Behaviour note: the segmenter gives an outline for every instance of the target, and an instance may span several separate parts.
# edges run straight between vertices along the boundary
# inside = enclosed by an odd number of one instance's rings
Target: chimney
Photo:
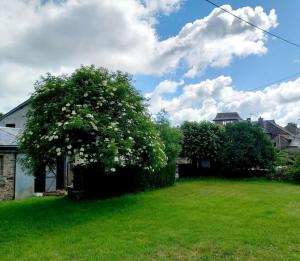
[[[247,122],[251,122],[251,118],[247,118]]]
[[[262,117],[260,116],[258,119],[258,124],[263,127],[263,125],[264,121]]]
[[[288,124],[285,128],[290,132],[293,134],[297,134],[297,124],[295,123],[290,123],[292,122],[288,123]]]

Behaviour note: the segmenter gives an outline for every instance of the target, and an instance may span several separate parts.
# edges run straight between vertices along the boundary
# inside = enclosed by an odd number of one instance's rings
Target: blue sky
[[[270,86],[265,85],[283,78],[300,73],[300,49],[268,36],[236,19],[211,5],[204,0],[33,0],[29,1],[11,0],[1,0],[0,8],[0,112],[7,112],[29,97],[34,90],[34,82],[47,72],[57,75],[64,73],[70,74],[81,65],[95,64],[109,69],[126,71],[133,75],[135,87],[149,99],[149,111],[154,115],[163,108],[169,112],[171,123],[176,125],[186,120],[196,121],[213,119],[217,112],[236,111],[245,118],[252,114],[253,119],[261,116],[268,119],[274,119],[279,123],[298,122],[300,114],[300,75]],[[235,1],[213,0],[218,4],[237,15],[263,28],[300,44],[300,37],[296,30],[300,27],[299,11],[300,2],[295,0]]]
[[[220,75],[229,75],[232,77],[234,86],[240,90],[247,90],[262,87],[269,83],[300,73],[300,48],[292,46],[280,40],[269,37],[267,44],[268,51],[265,55],[259,56],[254,55],[243,58],[238,58],[233,61],[231,65],[225,68],[207,69],[204,73],[189,82],[196,82],[208,78],[214,78]],[[300,8],[300,1],[288,0],[289,1],[272,0],[258,1],[254,0],[248,1],[227,1],[215,0],[214,2],[219,5],[230,4],[234,9],[246,6],[256,7],[257,6],[262,6],[266,12],[275,9],[278,17],[278,26],[270,31],[286,38],[296,43],[300,43],[300,35],[298,31],[300,24],[299,12]],[[156,26],[159,37],[163,39],[176,35],[185,24],[206,16],[215,8],[204,0],[186,0],[178,11],[168,16],[160,16],[158,24]],[[183,73],[179,70],[163,77],[136,76],[136,86],[144,93],[151,91],[160,81],[164,79],[179,80]]]

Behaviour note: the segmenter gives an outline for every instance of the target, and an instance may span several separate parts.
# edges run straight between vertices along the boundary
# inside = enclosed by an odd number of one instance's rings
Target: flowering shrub
[[[53,76],[48,74],[36,83],[36,89],[30,100],[31,106],[28,115],[28,119],[24,130],[19,142],[20,148],[25,154],[24,165],[36,172],[41,166],[54,166],[58,157],[67,157],[74,162],[75,166],[85,167],[99,165],[106,173],[114,173],[118,167],[133,166],[140,168],[147,172],[152,172],[165,166],[167,158],[155,127],[146,111],[143,98],[134,88],[130,78],[127,74],[120,72],[110,72],[105,69],[92,66],[78,68],[71,76]]]

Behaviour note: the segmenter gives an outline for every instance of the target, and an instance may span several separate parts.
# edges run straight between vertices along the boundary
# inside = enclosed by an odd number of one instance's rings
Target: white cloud
[[[6,93],[1,96],[0,111],[5,111],[26,98],[27,93],[33,91],[33,81],[45,72],[62,73],[66,67],[68,72],[84,64],[94,64],[114,70],[119,69],[133,74],[160,75],[175,71],[179,64],[185,64],[187,69],[186,76],[193,76],[202,71],[208,66],[217,67],[229,65],[233,57],[242,57],[253,54],[262,55],[267,51],[265,44],[266,38],[263,33],[235,20],[231,16],[216,9],[206,17],[185,25],[178,34],[165,40],[160,40],[155,27],[159,14],[169,14],[178,10],[184,0],[124,0],[120,1],[102,0],[81,0],[51,1],[41,4],[41,0],[2,0],[0,4],[0,83],[1,93]],[[275,28],[277,19],[274,9],[267,15],[260,6],[256,8],[246,7],[231,11],[235,13],[265,29]],[[231,10],[230,6],[223,7]]]
[[[269,86],[262,90],[254,91],[240,91],[235,89],[232,85],[232,79],[229,77],[221,76],[211,80],[206,80],[199,83],[184,86],[182,93],[170,99],[163,98],[164,93],[160,83],[153,92],[147,95],[150,99],[150,110],[154,115],[163,108],[170,113],[172,124],[178,124],[186,120],[192,121],[209,120],[213,119],[217,112],[226,112],[237,111],[242,117],[247,118],[251,115],[255,119],[261,116],[267,119],[274,119],[279,123],[284,125],[290,122],[298,122],[300,113],[300,78],[292,81],[284,82],[280,84]],[[176,82],[171,84],[176,87]]]
[[[226,13],[219,9],[215,9],[206,17],[187,24],[182,28],[178,35],[160,43],[162,51],[158,61],[164,61],[171,66],[175,66],[182,60],[186,63],[189,69],[186,74],[187,77],[193,77],[203,70],[208,66],[215,67],[223,67],[228,66],[234,57],[244,57],[251,54],[260,55],[264,54],[268,50],[264,45],[266,38],[262,31],[256,29]],[[264,13],[262,6],[254,8],[246,7],[234,10],[227,4],[224,8],[230,11],[234,14],[247,20],[266,30],[277,26],[277,18],[275,10],[271,10],[269,14]]]
[[[177,11],[180,7],[182,3],[182,0],[144,0],[144,2],[148,10],[155,13],[157,12],[161,12],[167,15],[171,14],[173,12]]]

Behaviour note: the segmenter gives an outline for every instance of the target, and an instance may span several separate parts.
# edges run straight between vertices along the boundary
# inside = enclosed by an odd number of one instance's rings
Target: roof
[[[297,136],[300,134],[300,129],[298,128],[296,123],[288,123],[288,125],[284,127],[284,128],[293,134]]]
[[[283,127],[279,125],[273,120],[274,121],[268,121],[269,123],[278,128],[284,132],[291,136],[294,136],[292,133]]]
[[[217,113],[216,117],[215,117],[214,121],[225,120],[242,120],[242,119],[237,112],[227,112],[225,113]]]
[[[20,133],[21,129],[17,128],[1,127],[0,128],[0,147],[17,147],[17,140],[18,136]]]
[[[30,99],[27,99],[27,100],[20,104],[19,105],[8,112],[0,117],[0,121],[13,113],[19,110],[20,109],[21,109],[29,104]]]
[[[272,133],[272,132],[269,126],[272,125],[277,128],[279,129],[286,134],[291,137],[295,136],[289,131],[283,127],[279,125],[273,120],[262,120],[261,124],[259,121],[253,121],[252,123],[256,125],[260,125],[264,130],[267,133]]]

